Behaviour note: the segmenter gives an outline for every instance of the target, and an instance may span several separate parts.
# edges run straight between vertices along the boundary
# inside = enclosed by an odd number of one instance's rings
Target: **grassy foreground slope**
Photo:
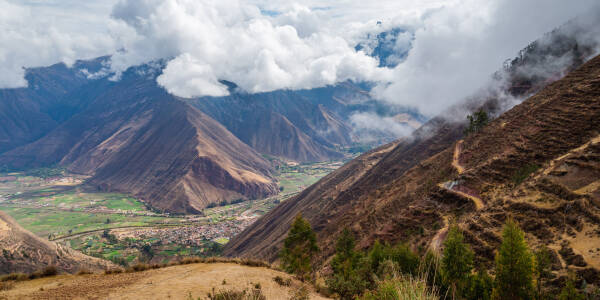
[[[300,282],[292,280],[290,286],[281,286],[272,279],[278,275],[284,279],[291,278],[289,274],[262,267],[251,267],[228,263],[216,263],[212,264],[198,264],[180,265],[134,273],[74,275],[64,275],[21,282],[16,283],[13,288],[7,291],[0,292],[0,299],[93,299],[205,299],[212,290],[250,290],[260,284],[260,289],[267,299],[289,299],[291,292],[301,286]],[[326,299],[311,291],[309,299]]]

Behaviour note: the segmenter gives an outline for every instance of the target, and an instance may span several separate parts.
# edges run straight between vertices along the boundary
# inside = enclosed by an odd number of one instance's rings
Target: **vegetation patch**
[[[524,166],[515,171],[511,178],[512,180],[515,185],[519,185],[533,173],[537,171],[540,167],[539,165],[535,164],[528,164]]]

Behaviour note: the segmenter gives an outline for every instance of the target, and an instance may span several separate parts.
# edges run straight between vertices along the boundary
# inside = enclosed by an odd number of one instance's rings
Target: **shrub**
[[[290,300],[308,300],[310,295],[308,287],[306,285],[302,285],[290,291]]]
[[[27,277],[30,279],[34,279],[46,277],[54,276],[58,274],[58,271],[56,267],[54,266],[48,266],[40,270],[32,273]]]
[[[261,260],[249,259],[242,259],[240,262],[241,266],[242,265],[254,267],[270,267],[270,264],[266,262]]]
[[[392,300],[403,299],[426,300],[435,300],[439,299],[438,292],[434,289],[428,287],[425,278],[415,278],[409,275],[403,275],[396,275],[392,278],[381,281],[377,284],[377,288],[373,291],[366,292],[363,296],[357,299],[364,300]]]
[[[151,267],[147,264],[139,263],[126,269],[126,272],[129,273],[145,271],[150,269]]]
[[[260,289],[254,289],[250,291],[246,289],[240,291],[234,290],[221,290],[216,293],[213,287],[213,291],[208,293],[208,299],[211,300],[266,300],[266,298]]]
[[[104,272],[104,274],[108,275],[111,274],[116,274],[123,273],[124,271],[123,269],[119,268],[112,268],[110,269],[106,269]]]
[[[533,173],[538,170],[540,166],[536,164],[528,164],[524,166],[523,166],[517,170],[515,172],[512,177],[512,181],[513,181],[515,185],[519,185],[521,183],[526,179]]]
[[[21,273],[11,273],[0,277],[0,282],[13,281],[24,281],[29,279],[29,277],[27,274]]]
[[[80,269],[79,269],[77,273],[77,275],[83,275],[92,274],[94,273],[89,270],[84,268]]]
[[[273,278],[273,279],[278,285],[283,286],[290,286],[292,282],[291,278],[287,278],[285,279],[282,277],[278,275]]]

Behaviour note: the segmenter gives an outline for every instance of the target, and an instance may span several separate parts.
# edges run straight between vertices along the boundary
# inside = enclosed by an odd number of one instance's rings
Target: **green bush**
[[[515,185],[519,185],[521,183],[526,179],[533,173],[537,171],[540,167],[539,165],[535,164],[528,164],[524,166],[523,166],[517,170],[515,172],[512,177],[512,181],[513,181]]]

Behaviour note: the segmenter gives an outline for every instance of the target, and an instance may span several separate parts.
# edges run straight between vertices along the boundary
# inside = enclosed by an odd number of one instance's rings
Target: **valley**
[[[269,157],[276,169],[275,174],[280,192],[276,195],[258,200],[222,202],[203,209],[200,214],[172,214],[155,210],[145,203],[126,194],[101,192],[85,184],[89,176],[73,174],[61,168],[34,169],[24,172],[0,173],[0,209],[10,215],[22,226],[40,237],[65,245],[89,255],[109,260],[123,266],[139,262],[166,263],[177,257],[219,255],[223,246],[233,237],[281,202],[287,200],[343,164],[342,160],[337,161],[299,164]],[[353,155],[348,153],[345,160],[351,159]]]

